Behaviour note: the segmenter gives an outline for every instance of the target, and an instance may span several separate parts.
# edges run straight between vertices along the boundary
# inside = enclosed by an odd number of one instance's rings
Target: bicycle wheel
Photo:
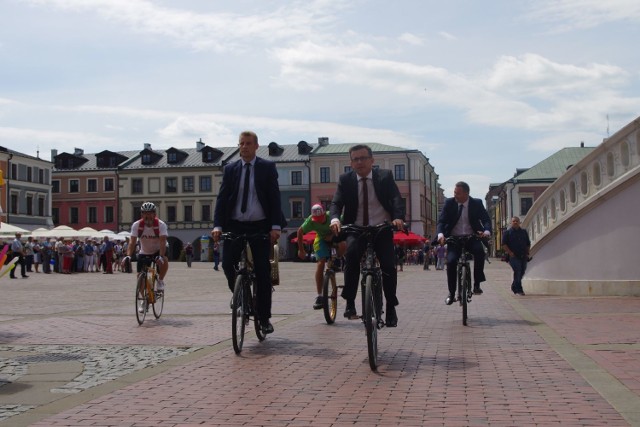
[[[337,311],[337,286],[335,272],[329,269],[325,272],[323,280],[323,306],[324,316],[327,324],[332,324],[335,322]]]
[[[256,289],[257,285],[254,281],[251,287],[247,286],[246,292],[250,292],[253,288],[252,298],[251,302],[253,311],[254,322],[254,326],[256,333],[257,338],[261,341],[264,341],[267,335],[263,333],[260,322],[259,315],[257,309],[257,291]],[[248,294],[251,295],[251,293]]]
[[[148,309],[147,297],[146,282],[146,275],[143,273],[139,273],[136,288],[136,294],[135,309],[137,321],[139,325],[142,325],[146,316],[146,313]]]
[[[244,340],[247,311],[245,292],[244,285],[244,275],[237,275],[235,283],[233,296],[232,313],[232,341],[234,350],[236,354],[240,353],[242,349]]]
[[[365,291],[363,313],[367,339],[368,355],[369,363],[371,370],[376,371],[377,369],[377,323],[378,323],[375,309],[373,287],[373,275],[367,275],[365,282]]]
[[[159,319],[162,313],[163,309],[164,302],[164,298],[166,290],[164,290],[160,292],[158,291],[154,291],[154,297],[155,300],[152,306],[153,308],[153,312],[156,319]],[[157,278],[154,282],[154,289],[157,285]]]
[[[462,306],[462,319],[463,325],[467,326],[468,312],[468,306],[470,286],[470,281],[469,266],[466,264],[462,266],[461,282],[460,285],[461,285],[460,302]]]

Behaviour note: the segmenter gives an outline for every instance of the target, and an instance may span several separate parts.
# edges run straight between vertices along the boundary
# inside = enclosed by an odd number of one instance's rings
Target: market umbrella
[[[12,225],[7,223],[0,223],[0,237],[13,237],[17,231],[25,235],[29,235],[30,231],[17,226]]]
[[[316,237],[316,233],[315,231],[311,231],[303,235],[303,243],[308,245],[313,243]],[[297,236],[291,239],[292,244],[293,243],[297,243],[298,239]]]

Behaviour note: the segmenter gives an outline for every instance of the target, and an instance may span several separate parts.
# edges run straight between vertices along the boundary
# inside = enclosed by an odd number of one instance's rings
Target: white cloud
[[[438,35],[446,40],[452,41],[457,40],[457,37],[449,33],[444,31],[440,31],[439,33],[438,31]]]
[[[554,31],[560,32],[571,31],[577,29],[587,29],[618,21],[640,22],[640,2],[635,0],[536,0],[531,2],[531,12],[526,16],[534,20],[538,20],[555,24]]]
[[[404,32],[406,33],[401,34],[398,39],[399,40],[408,44],[416,46],[420,46],[424,44],[424,40],[420,37],[414,34]]]

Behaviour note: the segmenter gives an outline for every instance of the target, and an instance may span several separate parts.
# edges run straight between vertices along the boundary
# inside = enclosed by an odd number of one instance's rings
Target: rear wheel
[[[371,370],[376,371],[377,369],[377,326],[378,320],[375,311],[373,288],[373,275],[367,275],[365,282],[365,289],[363,313],[367,337],[368,355],[369,363]]]
[[[142,325],[146,316],[146,313],[148,309],[146,282],[146,275],[143,273],[139,273],[136,288],[136,295],[135,308],[137,321],[139,325]]]
[[[333,270],[328,269],[324,274],[323,283],[323,306],[325,319],[328,324],[332,324],[335,322],[337,311],[337,295],[338,291],[335,274]]]
[[[247,299],[244,294],[244,286],[243,281],[244,277],[242,275],[238,275],[235,282],[232,307],[232,341],[234,350],[236,354],[239,354],[242,350],[245,332],[245,322],[247,315],[247,311],[246,303]]]

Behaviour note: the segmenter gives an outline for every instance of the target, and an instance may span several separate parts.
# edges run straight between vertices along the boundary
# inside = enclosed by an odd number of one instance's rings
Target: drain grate
[[[57,353],[44,353],[35,355],[22,356],[15,358],[16,361],[24,363],[35,363],[50,362],[71,361],[82,360],[85,356],[75,354]]]

